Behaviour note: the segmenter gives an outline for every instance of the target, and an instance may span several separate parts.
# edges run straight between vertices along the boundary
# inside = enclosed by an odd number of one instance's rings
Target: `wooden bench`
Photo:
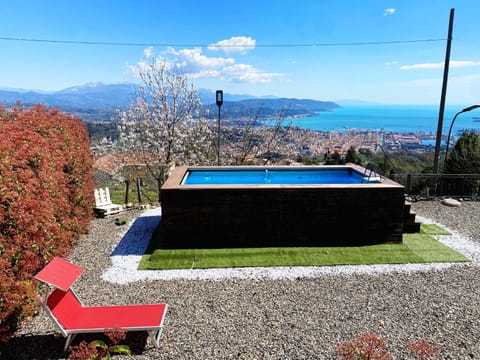
[[[108,215],[116,214],[124,210],[122,205],[114,204],[111,202],[109,188],[105,186],[105,188],[94,189],[96,207],[94,209],[96,216],[100,217],[104,217]]]

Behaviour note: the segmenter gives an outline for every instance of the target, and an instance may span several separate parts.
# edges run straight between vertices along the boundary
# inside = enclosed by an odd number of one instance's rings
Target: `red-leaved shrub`
[[[393,360],[393,357],[388,352],[384,339],[371,332],[367,332],[362,334],[356,335],[354,340],[337,344],[337,350],[341,357],[346,360]]]
[[[32,276],[54,257],[67,255],[80,234],[85,231],[91,219],[94,201],[93,194],[93,158],[89,145],[88,134],[84,125],[78,119],[42,105],[36,105],[27,110],[18,105],[11,110],[0,107],[0,340],[7,340],[22,319],[31,315],[35,307],[36,291],[37,284],[32,280]]]
[[[354,341],[347,341],[336,345],[337,350],[342,359],[349,360],[392,360],[395,358],[388,352],[385,340],[372,332],[364,332],[366,333],[356,335]],[[437,348],[424,339],[413,341],[408,339],[406,343],[408,349],[418,360],[432,360],[436,358],[439,352]]]
[[[412,340],[407,340],[406,344],[408,349],[415,355],[417,359],[422,360],[426,360],[435,359],[439,352],[439,350],[434,346],[424,339],[414,341]]]

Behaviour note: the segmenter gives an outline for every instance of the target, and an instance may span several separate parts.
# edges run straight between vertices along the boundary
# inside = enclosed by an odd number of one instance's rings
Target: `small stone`
[[[459,207],[461,206],[461,202],[452,198],[446,198],[441,201],[442,204],[447,206],[454,207]]]

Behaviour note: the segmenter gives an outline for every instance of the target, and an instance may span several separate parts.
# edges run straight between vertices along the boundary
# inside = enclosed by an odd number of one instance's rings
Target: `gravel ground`
[[[133,359],[337,359],[336,344],[366,331],[373,331],[385,338],[391,353],[400,359],[409,359],[405,349],[405,340],[425,338],[440,348],[440,359],[480,359],[480,273],[477,261],[467,265],[434,268],[411,272],[391,271],[367,273],[319,274],[313,277],[298,276],[283,279],[255,278],[224,278],[220,280],[176,279],[128,282],[124,284],[106,282],[101,275],[112,265],[110,255],[125,232],[125,228],[114,224],[114,218],[94,220],[90,233],[79,242],[69,259],[87,269],[74,287],[85,305],[165,302],[170,305],[159,349],[155,349],[142,333],[131,333],[126,342],[134,351]],[[42,311],[38,316],[25,323],[1,354],[4,359],[63,359],[66,355],[62,351],[64,340],[54,332],[54,325]],[[460,208],[449,208],[436,201],[414,202],[413,209],[420,215],[470,238],[476,245],[480,244],[480,202],[464,202]],[[130,212],[126,216],[133,219],[140,212]],[[84,338],[78,336],[74,345]]]

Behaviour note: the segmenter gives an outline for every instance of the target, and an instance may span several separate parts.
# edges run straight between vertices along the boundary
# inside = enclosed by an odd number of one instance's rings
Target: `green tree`
[[[446,164],[445,172],[455,174],[461,173],[466,174],[480,174],[480,133],[471,130],[469,131],[464,131],[452,150],[448,157]]]
[[[345,163],[348,163],[361,164],[361,159],[356,150],[352,145],[348,150],[345,157]]]
[[[325,160],[325,165],[341,165],[345,164],[345,162],[341,155],[337,152],[333,152],[332,154],[328,154]]]

